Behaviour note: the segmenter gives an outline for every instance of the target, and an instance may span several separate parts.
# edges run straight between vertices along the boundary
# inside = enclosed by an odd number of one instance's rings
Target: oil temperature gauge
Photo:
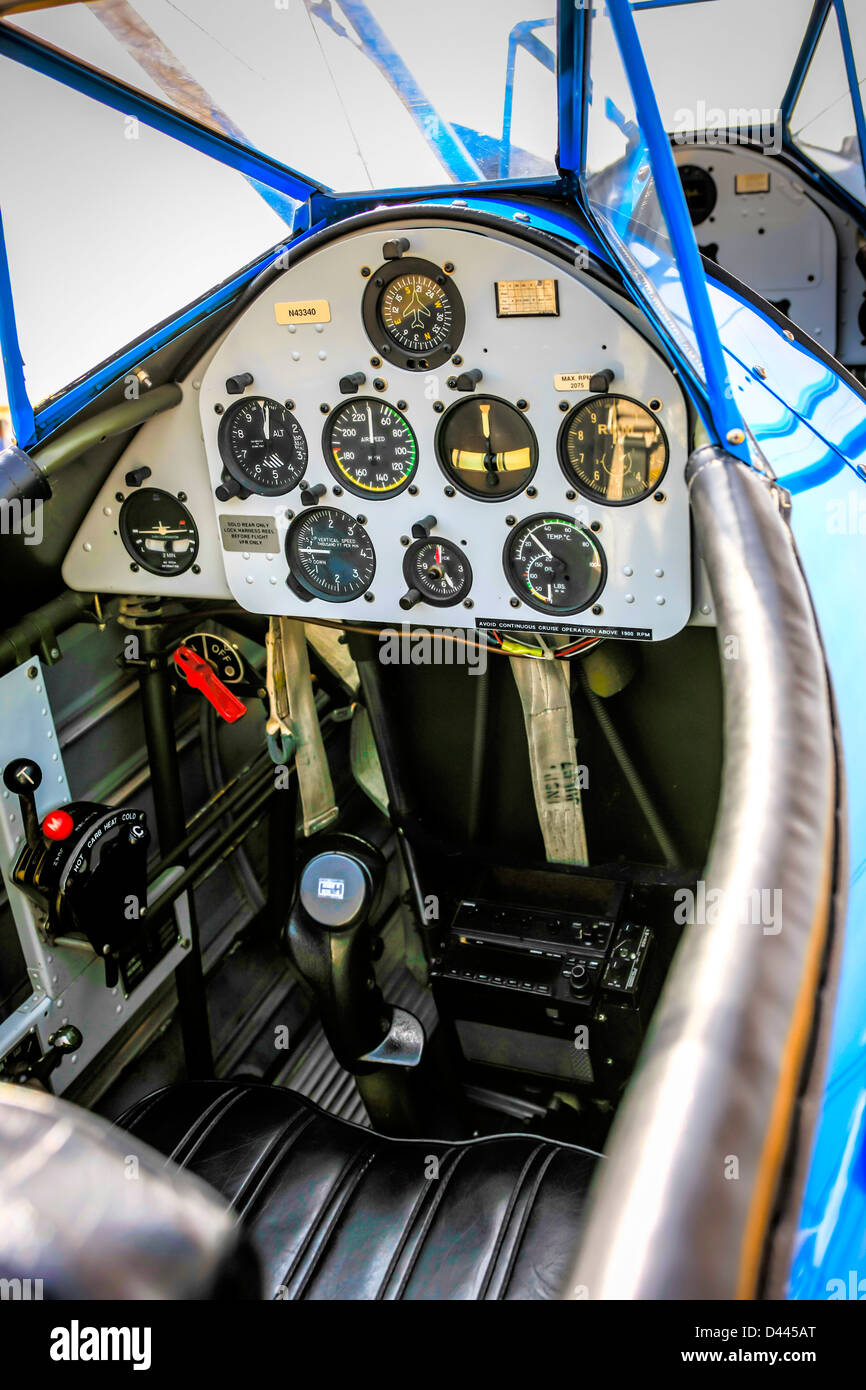
[[[124,547],[141,568],[154,575],[175,576],[184,573],[194,563],[198,550],[198,535],[195,522],[190,512],[176,497],[160,489],[142,487],[127,497],[120,511],[119,530]]]
[[[466,597],[472,585],[472,571],[467,557],[459,546],[439,536],[429,536],[418,540],[409,547],[404,557],[403,573],[409,589],[399,603],[404,610],[410,609],[418,602],[424,600],[432,605],[444,607],[454,605]]]

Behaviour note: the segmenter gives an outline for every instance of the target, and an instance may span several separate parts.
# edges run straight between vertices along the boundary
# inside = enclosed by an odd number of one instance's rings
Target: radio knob
[[[588,989],[590,983],[587,968],[584,964],[578,963],[572,967],[569,980],[570,987],[573,992],[578,994],[583,993]]]

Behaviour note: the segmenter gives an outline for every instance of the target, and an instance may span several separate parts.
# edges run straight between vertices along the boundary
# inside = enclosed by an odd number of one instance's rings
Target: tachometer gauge
[[[195,522],[190,512],[176,497],[163,490],[143,487],[129,495],[121,508],[119,519],[120,536],[127,551],[141,568],[154,575],[173,576],[182,574],[194,563],[198,550],[198,535]]]
[[[568,517],[540,515],[529,518],[514,528],[507,538],[503,558],[506,576],[515,593],[530,606],[538,610],[566,614],[576,613],[592,604],[600,593],[606,578],[606,561],[602,549],[591,533]]]
[[[409,370],[422,370],[442,364],[457,350],[465,328],[465,313],[461,297],[453,280],[436,265],[423,259],[403,256],[384,264],[367,283],[362,304],[364,326],[377,353],[381,353],[387,362]]]
[[[464,492],[483,499],[495,501],[510,498],[525,488],[534,474],[538,457],[538,448],[534,433],[524,415],[509,403],[494,397],[473,397],[454,405],[443,417],[436,435],[437,454],[446,477]]]
[[[376,564],[373,544],[363,525],[352,516],[333,507],[316,507],[304,511],[291,523],[286,540],[286,552],[291,578],[304,594],[333,602],[347,602],[362,596],[369,587],[375,574]]]
[[[228,473],[245,488],[257,494],[274,496],[287,493],[299,483],[307,468],[308,448],[304,433],[294,415],[278,402],[267,397],[245,397],[229,407],[221,419],[218,441],[221,458]]]
[[[378,498],[396,495],[412,482],[418,463],[418,448],[415,436],[405,417],[385,400],[361,397],[341,404],[329,418],[323,431],[323,449],[327,465],[334,477],[350,491],[360,496]]]
[[[467,557],[459,546],[441,537],[429,536],[413,543],[405,553],[403,565],[404,576],[410,591],[400,605],[405,608],[412,607],[419,598],[435,606],[452,606],[466,597],[472,585],[472,571]]]
[[[558,449],[561,466],[568,480],[584,494],[607,505],[627,505],[639,501],[659,485],[668,463],[668,443],[663,430],[653,414],[639,402],[621,395],[598,395],[582,402],[566,417],[559,434]]]

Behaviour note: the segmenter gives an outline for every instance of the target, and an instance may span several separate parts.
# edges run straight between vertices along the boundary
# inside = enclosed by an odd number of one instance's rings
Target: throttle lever
[[[200,656],[190,647],[182,643],[173,653],[173,661],[191,688],[199,690],[224,720],[230,723],[238,722],[247,712],[247,706],[225,686],[210,663]]]

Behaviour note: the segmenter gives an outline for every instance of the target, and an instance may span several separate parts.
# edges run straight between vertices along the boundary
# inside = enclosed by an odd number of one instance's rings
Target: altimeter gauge
[[[308,459],[308,446],[303,430],[293,414],[275,399],[251,396],[242,398],[227,409],[221,419],[218,438],[219,452],[226,471],[248,491],[262,495],[277,496],[291,491],[301,480],[306,470]]]

